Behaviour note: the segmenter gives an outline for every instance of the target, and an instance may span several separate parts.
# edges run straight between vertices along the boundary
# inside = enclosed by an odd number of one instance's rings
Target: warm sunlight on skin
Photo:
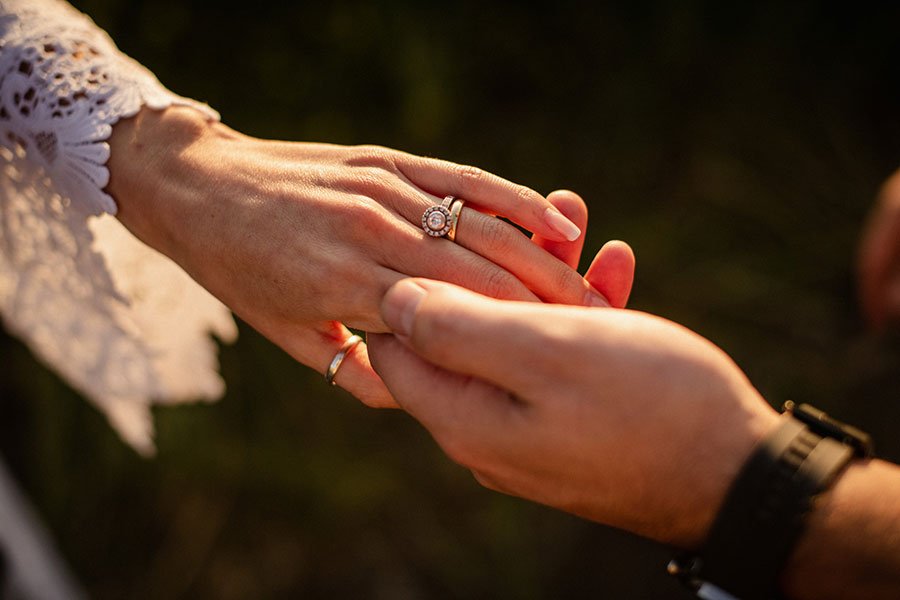
[[[381,147],[278,142],[247,137],[190,109],[173,108],[160,112],[145,109],[135,118],[119,122],[112,131],[109,190],[119,202],[118,218],[140,239],[172,258],[196,280],[260,332],[308,366],[323,372],[353,328],[372,332],[387,331],[377,308],[390,285],[411,274],[449,281],[497,298],[608,306],[603,290],[622,298],[623,287],[630,287],[630,273],[618,274],[607,282],[594,278],[601,292],[542,246],[551,244],[568,255],[583,243],[586,212],[582,199],[567,191],[560,194],[580,223],[572,223],[552,202],[533,191],[475,168],[411,155]],[[370,406],[395,406],[394,401],[370,366],[362,344],[347,356],[335,381]],[[425,236],[420,223],[423,211],[438,202],[445,193],[466,198],[455,243]],[[509,224],[486,213],[501,215],[539,235],[535,244]],[[612,261],[606,271],[629,265]]]
[[[779,417],[730,358],[710,341],[671,321],[637,311],[515,303],[487,298],[449,284],[411,278],[395,285],[384,299],[383,317],[396,334],[370,337],[372,363],[400,404],[430,431],[449,457],[471,470],[485,487],[536,501],[681,548],[696,549],[702,544],[728,489],[759,440],[778,424]],[[900,531],[900,468],[884,462],[856,460],[819,504],[782,585],[796,598],[852,597],[893,599],[900,583],[900,538],[890,532]],[[839,553],[844,570],[830,568],[835,555]],[[881,494],[866,493],[878,486]]]

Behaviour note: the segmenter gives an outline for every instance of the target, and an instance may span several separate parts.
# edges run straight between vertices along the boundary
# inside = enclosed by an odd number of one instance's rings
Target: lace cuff
[[[208,333],[230,342],[237,332],[229,311],[168,259],[137,240],[112,216],[117,212],[113,199],[102,190],[110,178],[105,165],[110,153],[107,141],[115,121],[135,115],[143,105],[157,110],[174,104],[190,106],[217,120],[219,115],[206,105],[172,94],[146,69],[117,50],[111,39],[88,18],[60,0],[0,0],[0,165],[4,171],[0,186],[0,313],[8,329],[22,338],[32,350],[100,408],[124,439],[144,455],[153,452],[151,404],[218,398],[225,388],[217,372],[216,346]]]

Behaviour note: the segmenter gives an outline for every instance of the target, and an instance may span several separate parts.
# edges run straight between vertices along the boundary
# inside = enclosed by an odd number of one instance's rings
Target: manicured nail
[[[545,211],[544,216],[545,220],[550,227],[569,241],[575,241],[581,234],[580,228],[554,207],[548,207]]]
[[[409,280],[403,280],[394,285],[385,296],[382,308],[382,316],[386,324],[397,334],[407,336],[411,335],[417,306],[427,293],[424,288]]]
[[[601,294],[592,288],[590,288],[586,293],[583,302],[585,306],[609,308],[611,306],[607,299]]]

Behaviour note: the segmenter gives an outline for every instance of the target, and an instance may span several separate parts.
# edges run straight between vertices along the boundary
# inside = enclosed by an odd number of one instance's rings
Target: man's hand
[[[418,419],[452,458],[471,469],[482,485],[555,507],[664,542],[695,550],[703,541],[728,487],[760,438],[776,424],[778,418],[736,366],[720,349],[701,337],[667,320],[631,311],[542,305],[489,299],[451,285],[422,280],[404,280],[390,289],[383,304],[383,318],[397,334],[369,336],[373,364],[402,407]],[[832,489],[820,496],[782,576],[782,591],[794,599],[897,599],[900,586],[900,467],[881,461],[854,461]],[[614,243],[611,256],[628,260]]]
[[[451,458],[471,469],[485,486],[546,504],[658,540],[690,548],[701,544],[730,483],[756,443],[775,423],[778,417],[724,352],[701,337],[669,321],[638,312],[492,300],[449,284],[407,279],[395,285],[385,298],[381,315],[397,336],[369,336],[371,361],[400,405],[427,427]]]

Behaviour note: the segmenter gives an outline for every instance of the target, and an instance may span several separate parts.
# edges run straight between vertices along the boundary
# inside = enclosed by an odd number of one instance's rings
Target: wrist
[[[810,514],[804,535],[800,538],[786,565],[780,586],[788,597],[797,599],[860,598],[874,599],[895,598],[900,584],[900,540],[893,532],[900,531],[900,513],[896,510],[900,497],[900,467],[878,459],[867,460],[857,459],[852,462],[827,493],[823,494]]]
[[[718,425],[710,428],[712,446],[707,462],[697,463],[703,466],[703,473],[697,476],[698,485],[688,491],[693,497],[705,499],[700,510],[696,511],[696,520],[689,529],[690,535],[673,540],[676,545],[687,550],[696,550],[705,544],[716,516],[720,510],[734,481],[761,441],[780,425],[780,417],[754,389],[740,397],[744,400],[739,403],[747,409],[729,414],[717,415],[714,422]],[[738,420],[730,427],[721,426],[733,415]]]
[[[118,209],[117,218],[137,237],[164,254],[177,259],[187,238],[186,227],[190,224],[186,210],[209,196],[200,192],[205,187],[204,180],[209,178],[208,171],[201,168],[204,152],[198,151],[209,144],[240,137],[236,132],[193,109],[185,107],[172,107],[159,111],[144,107],[136,116],[117,122],[109,139],[110,153],[108,164],[110,178],[107,189],[117,202]]]
[[[744,598],[769,598],[778,587],[796,598],[861,597],[892,597],[875,594],[879,591],[897,592],[897,557],[900,553],[894,533],[900,526],[900,516],[896,512],[898,479],[883,471],[897,468],[868,458],[874,450],[869,435],[834,419],[813,407],[786,402],[782,423],[763,440],[731,487],[701,550],[672,560],[668,571],[689,585],[701,598],[711,594]],[[870,575],[891,573],[895,573],[890,583]],[[889,542],[877,534],[887,525]],[[874,504],[865,500],[879,494],[882,499]]]

